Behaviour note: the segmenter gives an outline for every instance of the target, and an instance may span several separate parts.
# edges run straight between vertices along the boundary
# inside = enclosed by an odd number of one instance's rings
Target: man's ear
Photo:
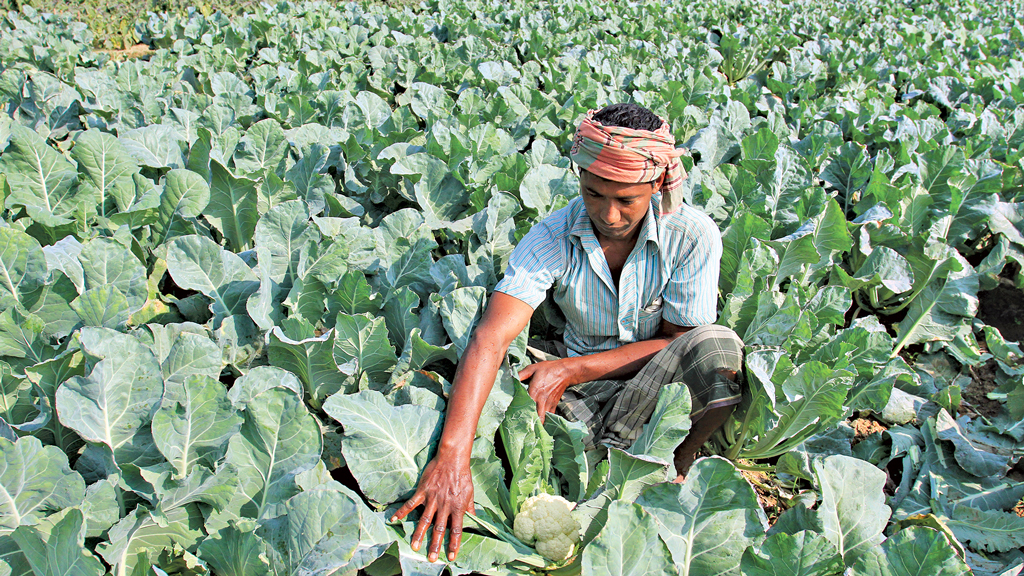
[[[667,170],[662,173],[659,177],[652,181],[651,182],[655,191],[656,192],[661,190],[662,186],[667,175]]]

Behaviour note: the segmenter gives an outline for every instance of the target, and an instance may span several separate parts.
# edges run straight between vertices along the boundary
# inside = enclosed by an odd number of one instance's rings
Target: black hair
[[[594,114],[593,119],[603,125],[640,130],[655,131],[661,127],[663,122],[656,114],[646,108],[634,103],[619,103],[607,106]]]

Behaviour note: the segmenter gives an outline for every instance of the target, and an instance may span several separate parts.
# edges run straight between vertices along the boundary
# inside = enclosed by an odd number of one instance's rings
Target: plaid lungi
[[[691,419],[699,418],[707,409],[738,404],[741,399],[743,343],[731,329],[717,325],[704,325],[693,329],[678,337],[649,361],[636,376],[628,380],[597,380],[572,386],[567,389],[556,409],[561,416],[584,423],[589,431],[585,443],[588,450],[600,444],[626,449],[637,439],[653,411],[662,386],[675,382],[685,383],[691,395]],[[527,349],[536,360],[550,360],[565,356],[565,347],[533,341]],[[719,370],[737,373],[737,382],[721,374]]]

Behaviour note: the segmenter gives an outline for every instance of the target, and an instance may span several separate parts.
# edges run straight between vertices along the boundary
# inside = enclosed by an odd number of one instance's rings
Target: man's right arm
[[[425,468],[413,497],[394,514],[391,520],[400,520],[422,503],[424,509],[411,541],[412,549],[418,550],[428,527],[433,526],[427,557],[432,561],[437,559],[446,527],[451,530],[448,558],[453,561],[459,549],[464,512],[473,511],[473,489],[470,465],[472,447],[479,419],[509,345],[524,329],[533,313],[533,308],[521,300],[500,292],[494,292],[459,362],[446,412],[444,428],[435,457]]]

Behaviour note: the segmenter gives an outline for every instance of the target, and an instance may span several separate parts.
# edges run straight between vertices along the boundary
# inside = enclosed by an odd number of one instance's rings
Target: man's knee
[[[680,336],[671,344],[681,356],[690,362],[699,363],[711,371],[715,371],[732,381],[736,381],[742,371],[743,353],[743,342],[734,331],[727,327],[718,325],[705,325],[696,327]]]

